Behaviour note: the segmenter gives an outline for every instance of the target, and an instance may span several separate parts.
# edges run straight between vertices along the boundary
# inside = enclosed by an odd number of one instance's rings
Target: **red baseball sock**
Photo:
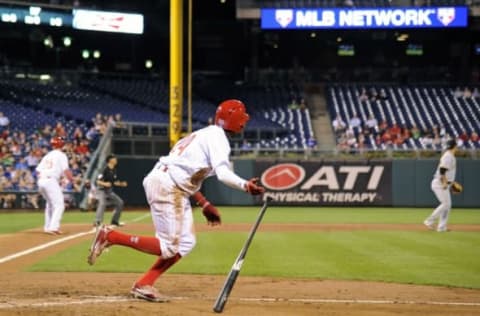
[[[161,255],[160,242],[157,238],[153,237],[131,235],[123,233],[114,230],[107,234],[107,240],[113,244],[127,246],[146,253],[156,255]]]
[[[160,257],[154,265],[135,283],[138,285],[153,285],[157,278],[166,271],[174,264],[181,259],[181,255],[177,253],[175,256],[167,259],[164,259]]]

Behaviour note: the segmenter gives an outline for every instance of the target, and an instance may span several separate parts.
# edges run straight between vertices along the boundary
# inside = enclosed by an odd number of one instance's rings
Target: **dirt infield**
[[[75,237],[77,233],[86,232],[91,228],[86,225],[64,225],[66,234],[62,236],[45,235],[39,230],[32,230],[14,234],[0,236],[0,259],[36,246],[71,236],[70,240],[0,263],[1,278],[0,297],[0,315],[169,315],[211,315],[215,298],[226,276],[164,275],[155,285],[171,298],[170,303],[151,303],[135,300],[128,296],[128,290],[139,274],[115,273],[53,273],[23,272],[24,268],[74,244],[91,239],[91,233]],[[362,282],[248,277],[242,276],[238,280],[223,314],[228,315],[391,315],[480,315],[480,290],[370,282]],[[261,231],[315,231],[354,230],[424,230],[421,225],[321,225],[262,224]],[[248,231],[249,225],[225,224],[215,230]],[[452,229],[459,231],[480,231],[480,225],[452,225]],[[129,232],[150,230],[152,226],[136,224],[127,226]],[[197,231],[208,229],[205,225],[196,225]]]

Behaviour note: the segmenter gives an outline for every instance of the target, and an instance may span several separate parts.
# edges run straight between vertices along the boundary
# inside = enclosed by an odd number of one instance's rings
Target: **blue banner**
[[[449,7],[393,8],[370,8],[348,9],[339,8],[325,9],[261,9],[261,29],[359,29],[382,28],[441,28],[464,27],[468,26],[468,8],[465,6]]]

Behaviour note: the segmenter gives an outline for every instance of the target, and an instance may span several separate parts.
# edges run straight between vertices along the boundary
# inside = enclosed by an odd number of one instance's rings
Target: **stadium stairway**
[[[336,142],[331,125],[331,120],[328,114],[327,107],[327,102],[324,93],[325,89],[324,89],[323,85],[312,85],[306,89],[307,91],[306,95],[308,95],[308,103],[312,113],[312,125],[315,136],[316,135],[318,150],[331,150],[336,147]]]

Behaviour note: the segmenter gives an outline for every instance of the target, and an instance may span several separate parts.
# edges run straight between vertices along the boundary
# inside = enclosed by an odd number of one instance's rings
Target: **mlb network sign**
[[[348,29],[371,28],[439,28],[466,27],[468,20],[468,9],[464,6],[457,6],[455,7],[435,7],[413,8],[380,8],[344,9],[337,8],[331,9],[261,9],[261,29]]]

